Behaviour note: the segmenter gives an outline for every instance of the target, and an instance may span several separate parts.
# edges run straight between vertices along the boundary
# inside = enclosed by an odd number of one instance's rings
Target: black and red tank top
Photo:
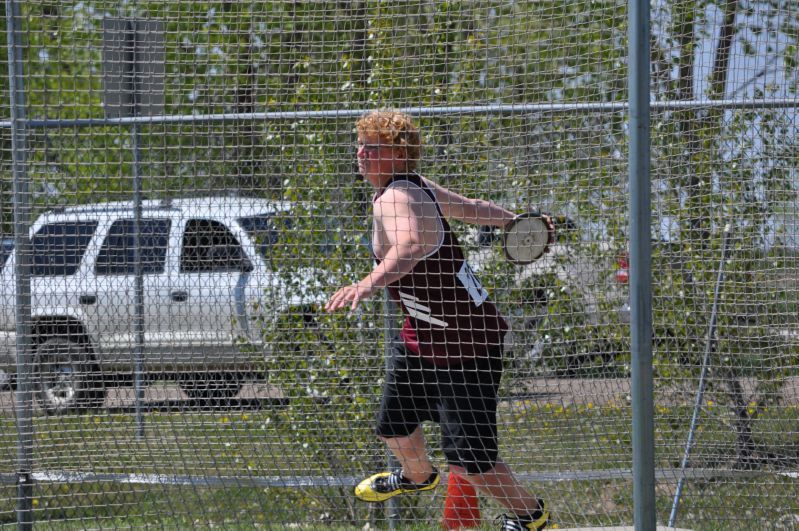
[[[394,176],[384,188],[375,195],[375,201],[388,189],[400,182],[406,182],[421,189],[435,204],[443,230],[443,236],[437,249],[419,262],[410,273],[388,286],[389,295],[399,304],[406,318],[401,331],[400,336],[409,350],[439,366],[460,364],[476,357],[487,357],[491,351],[496,352],[501,345],[508,326],[469,266],[456,237],[442,213],[435,195],[418,174],[413,173]]]

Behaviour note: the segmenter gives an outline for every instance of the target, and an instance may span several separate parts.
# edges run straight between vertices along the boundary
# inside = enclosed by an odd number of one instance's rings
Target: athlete
[[[360,281],[335,291],[325,306],[328,313],[344,308],[355,309],[359,303],[386,288],[406,316],[399,337],[394,340],[375,431],[398,459],[401,469],[374,474],[355,487],[355,496],[366,502],[381,502],[400,494],[435,489],[441,478],[429,459],[421,423],[429,420],[441,425],[443,451],[451,472],[457,473],[511,511],[503,519],[502,530],[535,530],[544,528],[550,515],[543,501],[532,496],[515,478],[506,464],[498,457],[496,407],[502,370],[503,338],[508,326],[470,268],[447,219],[455,219],[472,224],[505,227],[516,215],[492,202],[461,196],[415,173],[421,150],[421,136],[408,115],[393,111],[369,111],[356,124],[358,144],[357,153],[359,173],[374,187],[372,248],[377,265]]]

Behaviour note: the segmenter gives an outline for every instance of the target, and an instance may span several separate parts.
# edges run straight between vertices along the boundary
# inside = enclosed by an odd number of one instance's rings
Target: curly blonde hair
[[[355,123],[358,134],[377,135],[381,144],[394,145],[404,147],[406,152],[407,170],[415,170],[421,155],[421,137],[410,116],[402,112],[391,110],[378,110],[367,112]]]

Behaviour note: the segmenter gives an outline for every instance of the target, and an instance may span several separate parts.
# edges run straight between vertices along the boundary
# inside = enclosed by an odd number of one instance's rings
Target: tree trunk
[[[691,244],[700,250],[705,248],[710,239],[705,210],[697,207],[701,204],[699,199],[703,188],[703,177],[699,160],[704,158],[702,142],[703,134],[713,134],[714,140],[723,127],[724,110],[707,111],[703,118],[696,110],[678,111],[678,129],[683,136],[686,148],[685,162],[688,167],[686,189],[691,213],[688,222]],[[674,4],[675,30],[680,49],[676,95],[678,99],[691,101],[695,99],[694,81],[695,32],[695,13],[696,3],[690,0],[682,0]],[[752,423],[754,416],[749,414],[749,404],[734,368],[728,366],[725,377],[731,406],[735,419],[737,466],[751,467],[755,461],[756,446],[752,432]],[[723,11],[723,21],[719,33],[707,96],[712,99],[724,99],[728,76],[732,45],[736,31],[735,22],[739,6],[739,0],[729,0],[720,7]]]
[[[750,415],[748,409],[749,405],[744,393],[735,368],[729,366],[727,383],[735,419],[737,462],[737,466],[750,467],[754,465],[756,448],[752,432],[753,415]],[[719,34],[711,76],[709,82],[709,97],[713,99],[724,99],[729,70],[730,52],[736,32],[735,22],[739,5],[738,0],[728,0],[723,6],[724,19]],[[724,110],[718,109],[708,113],[706,120],[707,129],[715,129],[715,137],[724,127]]]
[[[695,34],[695,17],[696,2],[692,0],[681,0],[674,5],[676,37],[680,47],[676,96],[678,100],[695,101],[694,80],[696,39]],[[685,187],[688,197],[688,206],[699,202],[697,198],[701,195],[701,172],[694,171],[695,161],[700,157],[701,145],[697,129],[699,118],[697,109],[688,109],[677,113],[678,129],[683,136],[685,148],[685,161],[688,177]],[[700,246],[707,240],[708,232],[703,226],[703,217],[699,208],[690,208],[688,222],[690,241]]]
[[[736,468],[751,468],[757,465],[755,453],[756,453],[756,445],[752,432],[752,424],[753,416],[749,412],[749,403],[744,394],[743,386],[735,373],[735,369],[729,368],[727,378],[727,386],[731,404],[735,417],[734,427],[736,432]]]
[[[363,1],[359,0],[352,0],[347,3],[346,8],[353,25],[352,32],[352,59],[356,75],[354,81],[362,91],[366,90],[369,73],[369,68],[367,58],[366,8]]]
[[[709,96],[714,99],[723,99],[725,95],[726,84],[728,76],[731,45],[735,34],[735,23],[738,7],[738,0],[728,0],[724,7],[724,20],[720,32],[711,76]]]
[[[258,153],[260,143],[253,120],[247,120],[238,128],[234,152],[237,159],[236,163],[237,171],[235,176],[236,182],[237,191],[253,191],[257,185],[256,175],[260,166]],[[240,83],[236,85],[235,96],[235,113],[252,113],[255,109],[255,89],[256,79],[253,61],[252,46],[248,38],[245,52],[238,55],[239,64],[246,64],[246,70]]]

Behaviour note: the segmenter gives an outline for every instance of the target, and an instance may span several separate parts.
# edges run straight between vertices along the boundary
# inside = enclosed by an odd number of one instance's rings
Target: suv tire
[[[102,407],[105,400],[105,382],[99,375],[95,363],[84,345],[69,338],[59,336],[46,339],[38,345],[35,355],[35,371],[34,380],[36,397],[43,410],[49,414],[60,414],[70,411],[80,411]]]

